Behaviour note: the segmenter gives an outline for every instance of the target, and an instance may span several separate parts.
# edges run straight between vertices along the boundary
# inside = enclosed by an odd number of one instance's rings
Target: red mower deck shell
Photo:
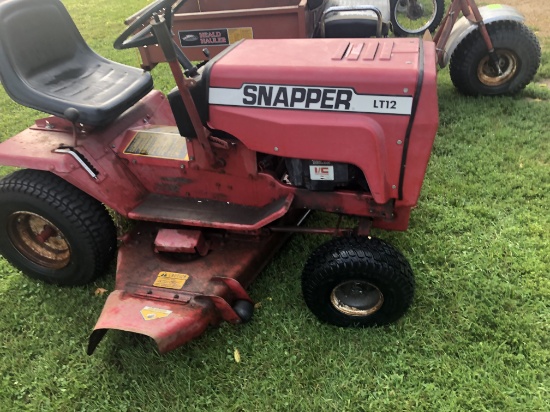
[[[180,346],[203,333],[208,326],[217,326],[223,321],[236,324],[242,321],[229,304],[238,300],[252,301],[245,290],[286,240],[289,233],[276,233],[253,236],[230,234],[209,236],[209,254],[203,257],[183,254],[175,258],[171,255],[155,253],[153,245],[158,228],[153,224],[142,224],[126,237],[118,253],[116,289],[110,295],[89,339],[88,354],[92,354],[98,344],[109,329],[113,329],[140,334],[154,338],[160,353],[164,353]],[[292,213],[284,219],[291,224],[293,216],[299,218],[300,214]]]

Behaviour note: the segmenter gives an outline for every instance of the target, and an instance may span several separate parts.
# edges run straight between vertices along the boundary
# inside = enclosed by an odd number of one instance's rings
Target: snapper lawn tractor
[[[178,86],[167,95],[153,89],[151,74],[101,58],[89,49],[60,0],[0,0],[0,77],[6,92],[18,103],[51,114],[0,145],[0,164],[22,168],[0,180],[0,253],[29,277],[61,285],[82,285],[103,274],[117,247],[114,224],[105,206],[136,223],[119,241],[115,290],[109,296],[89,341],[88,353],[92,353],[109,328],[151,336],[164,353],[200,335],[207,327],[224,321],[238,323],[249,320],[254,307],[246,289],[291,233],[331,234],[335,237],[315,250],[306,263],[301,280],[306,305],[322,321],[341,326],[371,326],[388,324],[400,318],[413,301],[414,280],[410,265],[400,253],[384,241],[369,236],[371,229],[407,230],[411,209],[416,206],[438,124],[435,44],[419,39],[328,39],[242,40],[210,60],[194,66],[174,44],[170,32],[172,12],[182,0],[158,0],[143,11],[114,43],[117,49],[160,44]],[[356,218],[354,227],[305,227],[301,225],[311,209]]]

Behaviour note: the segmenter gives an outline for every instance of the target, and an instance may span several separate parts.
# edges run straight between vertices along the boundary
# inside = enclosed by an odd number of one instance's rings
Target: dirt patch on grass
[[[502,0],[497,3],[499,3],[511,6],[517,9],[524,15],[526,19],[525,23],[529,26],[535,29],[536,36],[548,38],[550,37],[550,1],[544,0]],[[496,3],[498,2],[488,1],[487,4],[492,3]]]
[[[543,90],[550,90],[550,78],[543,78],[545,79],[541,79],[535,83],[534,84],[539,88]],[[532,97],[528,97],[524,98],[524,100],[532,102],[541,102],[545,101],[545,102],[549,100],[547,93],[543,93],[542,97],[538,97],[534,98]]]

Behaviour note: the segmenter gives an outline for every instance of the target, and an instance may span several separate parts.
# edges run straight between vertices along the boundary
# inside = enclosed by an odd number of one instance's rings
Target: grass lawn
[[[261,303],[251,324],[212,329],[193,342],[166,355],[157,355],[150,340],[118,332],[110,332],[92,357],[85,355],[86,342],[107,297],[94,294],[96,288],[114,289],[114,263],[108,275],[85,288],[58,288],[27,279],[0,257],[0,411],[164,411],[492,411],[529,412],[550,410],[550,212],[550,90],[550,38],[543,38],[543,64],[534,83],[517,97],[469,98],[459,95],[450,82],[448,69],[439,71],[440,126],[418,208],[414,209],[409,231],[401,233],[376,232],[406,254],[416,275],[417,289],[414,305],[404,318],[392,326],[375,329],[343,329],[320,324],[304,305],[299,287],[302,267],[312,250],[326,239],[313,236],[294,236],[249,290],[252,298]],[[146,4],[147,0],[63,1],[92,48],[109,58],[138,66],[139,59],[135,51],[116,52],[111,44],[123,27],[123,19]],[[14,104],[0,87],[0,141],[31,125],[39,113]],[[165,91],[173,86],[165,66],[153,71],[157,86]],[[235,349],[240,353],[241,361],[235,362]],[[0,166],[0,176],[11,170]],[[331,219],[317,214],[316,219]]]

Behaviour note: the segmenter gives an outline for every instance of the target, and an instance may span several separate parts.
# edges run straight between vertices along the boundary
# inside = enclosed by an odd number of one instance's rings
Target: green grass
[[[202,337],[162,357],[148,339],[110,331],[92,358],[85,355],[86,342],[107,297],[93,294],[97,287],[114,290],[114,266],[108,275],[85,288],[57,288],[27,279],[0,257],[0,410],[87,411],[206,411],[367,411],[550,411],[550,329],[549,325],[550,271],[550,155],[548,123],[550,91],[536,83],[514,98],[466,98],[457,93],[450,82],[447,69],[439,72],[440,126],[418,208],[414,210],[409,231],[402,233],[376,232],[406,254],[416,274],[417,290],[414,305],[404,318],[390,327],[363,330],[343,329],[319,324],[302,301],[299,276],[306,258],[325,238],[294,236],[252,286],[249,294],[261,304],[252,323],[238,327],[227,325],[207,331]],[[78,2],[64,1],[92,48],[110,58],[138,66],[136,52],[116,52],[111,49],[112,40],[122,28],[122,19],[148,2],[143,0]],[[5,139],[30,125],[38,113],[15,105],[0,89],[0,139]],[[550,78],[549,39],[544,39],[544,60],[536,81]],[[166,68],[154,69],[160,86],[165,90],[172,86]],[[238,348],[242,361],[236,364],[233,354]],[[10,169],[0,168],[2,176]]]

